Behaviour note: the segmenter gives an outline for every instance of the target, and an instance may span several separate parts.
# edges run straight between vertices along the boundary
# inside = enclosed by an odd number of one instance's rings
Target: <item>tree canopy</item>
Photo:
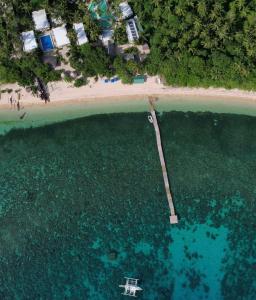
[[[223,86],[229,88],[238,87],[246,89],[256,89],[256,74],[255,70],[256,60],[256,0],[250,0],[168,0],[148,0],[144,1],[132,0],[130,1],[144,29],[144,37],[148,40],[151,47],[151,53],[146,64],[148,72],[152,74],[159,73],[164,76],[168,84],[191,86]]]
[[[129,3],[141,23],[143,30],[140,34],[143,40],[149,42],[151,53],[143,63],[143,67],[148,74],[161,74],[165,79],[167,84],[182,86],[218,86],[230,88],[256,89],[256,0],[130,0]],[[127,64],[119,58],[113,63],[104,50],[97,44],[98,36],[100,32],[99,24],[90,18],[89,13],[83,0],[72,1],[62,0],[12,0],[0,5],[0,82],[10,82],[17,81],[22,84],[32,84],[32,74],[39,74],[47,81],[58,78],[58,74],[49,68],[44,66],[40,58],[40,53],[29,54],[32,59],[28,59],[26,55],[21,54],[20,32],[34,28],[31,16],[33,10],[45,8],[48,14],[61,17],[70,28],[73,22],[83,22],[91,44],[78,49],[74,44],[71,48],[71,59],[72,65],[86,76],[109,75],[114,72],[113,65],[119,74],[123,73],[123,77],[127,79],[127,74],[131,74],[136,68],[133,63]],[[124,26],[118,26],[115,36],[116,41],[122,43],[126,41],[125,37]],[[111,7],[118,7],[119,0],[113,0]],[[121,71],[122,65],[125,65],[125,70]]]
[[[90,77],[96,76],[111,75],[110,63],[110,59],[105,50],[101,46],[93,47],[88,43],[78,47],[73,46],[71,49],[70,62],[72,67],[81,72],[85,78]]]

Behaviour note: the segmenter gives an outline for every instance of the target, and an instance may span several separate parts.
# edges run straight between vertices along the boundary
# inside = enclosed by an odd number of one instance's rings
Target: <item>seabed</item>
[[[14,130],[0,138],[0,299],[23,299],[29,296],[33,299],[83,299],[94,300],[121,299],[119,286],[122,276],[140,278],[143,289],[139,299],[238,299],[254,300],[256,295],[255,268],[256,239],[255,235],[256,187],[255,163],[256,159],[256,121],[254,117],[223,114],[171,112],[158,115],[167,169],[170,177],[176,209],[180,217],[178,225],[170,226],[168,209],[154,133],[145,113],[99,115],[38,128]]]

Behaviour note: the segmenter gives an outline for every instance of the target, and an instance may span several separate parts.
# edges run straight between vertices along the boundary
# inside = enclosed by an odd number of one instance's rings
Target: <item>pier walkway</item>
[[[174,224],[178,223],[178,219],[176,213],[175,215],[175,210],[173,202],[172,194],[171,193],[170,188],[167,171],[163,152],[159,127],[153,103],[154,99],[153,97],[149,97],[150,110],[151,116],[149,116],[149,120],[153,125],[155,130],[157,145],[158,151],[162,169],[163,176],[168,202],[170,209],[171,214],[170,217],[170,224]]]

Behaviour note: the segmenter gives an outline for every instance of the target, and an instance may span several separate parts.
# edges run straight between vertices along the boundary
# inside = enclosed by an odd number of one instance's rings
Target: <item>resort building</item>
[[[133,78],[133,83],[136,84],[141,84],[145,83],[145,76],[143,75],[138,75]]]
[[[150,49],[148,44],[146,43],[142,45],[138,45],[137,48],[139,51],[139,58],[142,63],[150,53]]]
[[[148,44],[146,43],[144,44],[143,44],[139,50],[141,54],[145,54],[146,55],[150,54],[150,49]]]
[[[56,27],[62,25],[64,23],[61,17],[51,16],[51,23],[53,27]]]
[[[51,67],[55,69],[58,65],[59,64],[57,56],[52,53],[45,53],[47,54],[43,55],[42,59],[45,64],[49,64]]]
[[[127,2],[123,2],[119,4],[119,7],[122,15],[122,19],[126,19],[133,16],[133,12],[130,6]]]
[[[114,30],[110,28],[103,30],[101,35],[99,37],[103,45],[106,49],[109,56],[114,57],[115,57],[116,52],[115,50],[116,48],[113,37],[114,35]]]
[[[21,37],[23,44],[23,50],[26,52],[30,52],[38,47],[38,45],[36,41],[34,31],[26,31],[28,32],[23,32],[21,33]]]
[[[116,46],[114,42],[110,41],[108,42],[107,51],[108,55],[113,58],[116,56]]]
[[[70,44],[70,41],[67,35],[66,25],[64,24],[61,26],[57,27],[53,29],[52,30],[53,35],[55,44],[57,48],[61,48],[65,46]]]
[[[73,27],[76,33],[77,37],[77,43],[78,45],[82,45],[88,42],[88,39],[85,32],[83,23],[75,23],[74,22]]]
[[[133,19],[129,19],[128,21],[127,19],[126,26],[126,30],[128,38],[128,41],[131,43],[135,43],[133,42],[139,39],[139,36],[135,20]]]
[[[35,30],[39,31],[43,31],[49,29],[50,27],[50,25],[47,18],[45,9],[43,9],[41,10],[32,12],[32,15],[35,26]]]
[[[112,42],[113,40],[114,30],[110,29],[105,29],[102,32],[101,36],[100,34],[100,40],[101,40],[103,45],[106,47],[108,47],[109,42]]]
[[[124,60],[128,61],[133,60],[135,60],[135,55],[132,53],[124,53],[123,56]]]

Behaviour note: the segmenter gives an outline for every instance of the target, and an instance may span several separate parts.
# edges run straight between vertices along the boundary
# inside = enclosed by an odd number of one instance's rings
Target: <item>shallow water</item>
[[[111,98],[82,101],[70,101],[59,103],[54,101],[45,105],[35,104],[31,106],[27,105],[20,111],[10,108],[0,109],[0,136],[15,128],[25,128],[38,127],[46,125],[93,115],[104,114],[140,112],[145,112],[149,111],[148,97],[132,98]],[[256,107],[255,103],[252,99],[230,98],[217,98],[194,96],[174,96],[159,97],[157,102],[155,102],[156,109],[160,112],[180,111],[185,112],[205,112],[237,114],[241,115],[256,116]],[[25,117],[21,118],[25,112]]]
[[[256,203],[256,118],[223,114],[170,112],[158,115],[176,209],[181,222],[173,227],[169,223],[169,213],[152,124],[148,122],[146,113],[100,115],[34,129],[16,130],[0,138],[0,299],[122,299],[121,290],[118,285],[124,283],[124,275],[139,278],[143,291],[139,295],[139,299],[256,299]]]

